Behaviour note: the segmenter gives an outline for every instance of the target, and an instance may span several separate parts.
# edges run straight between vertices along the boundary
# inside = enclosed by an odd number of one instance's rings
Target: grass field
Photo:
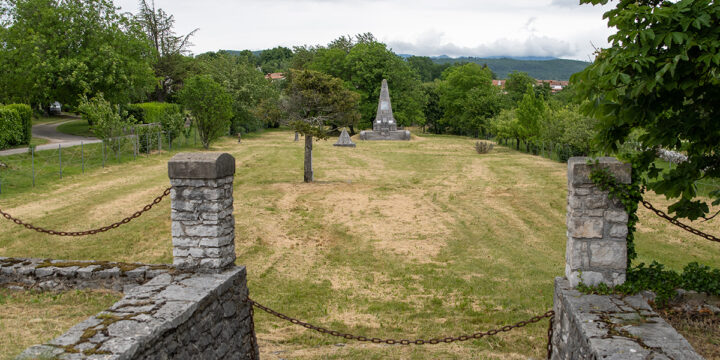
[[[68,122],[62,124],[57,127],[57,131],[67,134],[79,136],[90,137],[94,137],[95,135],[91,129],[87,121],[81,119],[79,120],[75,120]]]
[[[31,291],[14,291],[0,288],[0,343],[0,359],[5,360],[12,359],[26,348],[41,341],[46,341],[60,335],[73,325],[110,306],[120,298],[120,294],[104,291],[69,291],[57,293],[47,293]]]
[[[565,245],[566,165],[498,146],[490,154],[476,155],[472,139],[448,136],[422,136],[407,142],[358,142],[357,148],[333,148],[333,140],[316,143],[314,158],[316,184],[302,184],[303,141],[293,142],[292,132],[274,131],[257,136],[244,136],[242,144],[227,138],[215,145],[213,150],[229,152],[236,157],[235,204],[237,264],[247,265],[250,294],[257,301],[288,314],[323,326],[372,337],[425,338],[464,334],[494,328],[543,313],[552,307],[553,278],[563,274]],[[49,183],[0,198],[0,208],[38,225],[66,230],[77,230],[105,225],[135,212],[169,186],[166,163],[171,154],[162,154]],[[314,333],[256,311],[255,323],[263,359],[464,359],[471,358],[520,359],[544,357],[547,321],[483,340],[418,347],[406,347],[355,343]],[[0,222],[0,256],[37,257],[171,263],[169,204],[166,200],[149,213],[119,229],[90,238],[60,239],[30,232],[8,222]],[[658,260],[678,270],[691,261],[714,265],[720,261],[719,245],[692,236],[641,208],[637,239],[640,261]],[[720,222],[716,220],[696,226],[711,233],[720,234]],[[652,203],[667,207],[666,200],[650,196]]]

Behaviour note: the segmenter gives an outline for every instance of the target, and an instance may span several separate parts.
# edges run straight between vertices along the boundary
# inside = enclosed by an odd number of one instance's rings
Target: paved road
[[[39,145],[36,147],[36,151],[43,150],[57,149],[59,144],[63,147],[77,146],[81,144],[81,142],[86,144],[102,142],[98,139],[93,137],[87,137],[65,134],[57,131],[58,126],[65,123],[76,120],[77,119],[72,119],[68,120],[62,120],[55,122],[34,125],[32,128],[33,137],[43,138],[49,140],[49,144]],[[30,150],[26,147],[24,148],[20,148],[0,151],[0,156],[5,156],[26,153]]]

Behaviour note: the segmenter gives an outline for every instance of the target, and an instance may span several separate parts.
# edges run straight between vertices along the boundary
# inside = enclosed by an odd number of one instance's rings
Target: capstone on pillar
[[[168,163],[168,170],[171,186],[171,206],[173,257],[173,263],[178,269],[205,272],[220,272],[233,266],[235,260],[233,202],[233,181],[235,169],[235,159],[227,153],[181,153],[174,156]]]
[[[585,157],[574,157],[568,160],[567,246],[565,275],[572,287],[577,287],[580,282],[590,286],[595,286],[602,283],[612,287],[624,283],[626,279],[627,261],[627,253],[628,215],[620,201],[609,196],[608,191],[603,191],[590,180],[590,174],[596,167],[608,169],[618,183],[627,184],[631,183],[631,165],[622,163],[614,158],[607,157],[596,159]]]

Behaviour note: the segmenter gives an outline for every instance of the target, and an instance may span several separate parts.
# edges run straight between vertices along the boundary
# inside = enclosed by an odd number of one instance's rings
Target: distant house
[[[558,92],[562,90],[569,85],[569,81],[549,80],[536,80],[536,86],[540,86],[546,83],[550,86],[552,94]],[[506,84],[507,80],[492,80],[492,85],[500,87],[501,89],[505,89]]]
[[[270,73],[266,75],[265,74],[265,78],[271,80],[271,81],[280,80],[284,80],[285,78],[283,73]]]
[[[562,90],[569,85],[569,81],[547,80],[537,80],[537,85],[541,85],[545,83],[549,84],[552,93],[554,93],[558,92]]]

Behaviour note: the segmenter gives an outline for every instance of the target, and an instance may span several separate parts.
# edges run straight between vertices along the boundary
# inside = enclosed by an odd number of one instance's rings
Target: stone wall
[[[693,349],[691,345],[666,322],[658,316],[641,296],[606,296],[581,294],[576,288],[581,283],[592,286],[603,284],[613,287],[625,283],[627,266],[627,229],[628,215],[617,199],[612,199],[607,192],[599,189],[590,179],[591,172],[597,167],[607,169],[619,183],[628,184],[632,181],[630,164],[623,164],[613,158],[592,159],[575,157],[568,161],[567,245],[566,252],[565,278],[556,278],[555,283],[554,299],[553,348],[552,359],[558,360],[593,359],[702,359]]]
[[[134,264],[100,261],[74,261],[39,259],[11,258],[0,258],[0,286],[13,289],[32,289],[57,291],[75,289],[108,289],[121,292],[126,291],[142,284],[158,275],[176,270],[170,265],[156,265]]]
[[[249,295],[246,283],[246,272],[244,267],[236,267],[221,273],[166,273],[158,275],[143,285],[135,287],[126,292],[124,297],[110,308],[84,321],[48,343],[31,347],[21,354],[17,359],[55,358],[61,359],[258,359],[259,355],[254,332],[251,306],[243,301]]]
[[[184,153],[175,155],[169,162],[168,169],[171,186],[171,209],[174,265],[155,265],[16,259],[0,259],[0,285],[19,288],[36,288],[54,290],[77,288],[109,288],[124,292],[124,297],[110,308],[77,325],[64,334],[46,344],[33,346],[20,355],[19,359],[53,358],[64,359],[259,359],[259,354],[255,336],[251,305],[245,301],[248,295],[245,267],[234,267],[233,175],[235,171],[235,160],[229,154],[213,153]]]
[[[592,159],[584,157],[573,157],[568,162],[568,174],[567,239],[565,275],[573,287],[581,282],[592,286],[604,283],[609,286],[616,286],[625,282],[627,259],[627,245],[626,238],[628,231],[628,216],[619,200],[609,198],[607,191],[600,190],[590,179],[590,174],[594,168],[605,168],[621,183],[630,184],[631,169],[629,164],[623,164],[613,158],[600,158],[597,165],[587,163]]]
[[[554,306],[555,316],[552,360],[603,359],[703,359],[693,349],[691,345],[651,308],[645,299],[638,295],[625,297],[615,296],[585,295],[572,288],[566,278],[555,278]]]

